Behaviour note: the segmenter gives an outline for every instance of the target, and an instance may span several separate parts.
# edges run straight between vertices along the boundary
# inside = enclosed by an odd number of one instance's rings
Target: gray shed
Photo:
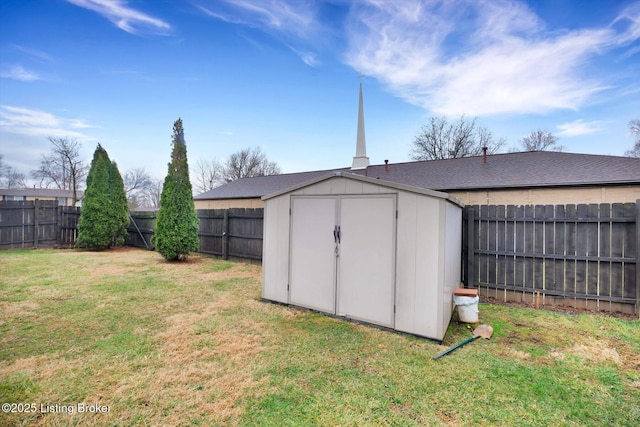
[[[445,335],[453,310],[452,295],[460,283],[462,216],[462,204],[448,194],[384,181],[346,172],[335,172],[265,197],[262,295],[264,299],[308,308],[329,314],[365,322],[441,341]]]

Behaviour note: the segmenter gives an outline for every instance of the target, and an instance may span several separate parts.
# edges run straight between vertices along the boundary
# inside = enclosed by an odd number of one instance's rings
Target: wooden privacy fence
[[[480,288],[480,294],[510,301],[519,301],[552,305],[564,305],[589,309],[638,314],[640,310],[640,270],[639,265],[640,229],[638,222],[640,200],[635,203],[516,206],[468,206],[465,210],[463,273],[467,286]]]
[[[151,241],[154,232],[157,213],[156,211],[132,211],[130,214],[130,222],[127,228],[127,235],[125,239],[125,245],[139,247],[149,249],[153,249],[154,247]]]
[[[263,222],[264,213],[263,209],[231,208],[233,209],[200,210],[196,211],[199,221],[199,252],[219,256],[225,259],[238,259],[260,261],[262,256]],[[156,216],[156,212],[131,212],[131,221],[128,228],[127,245],[152,248],[151,241],[154,231]]]
[[[548,306],[572,306],[581,308],[640,314],[640,230],[639,224],[640,209],[638,203],[614,204],[510,206],[469,206],[464,209],[463,246],[463,277],[467,286],[480,288],[480,294],[508,301],[539,302]],[[47,247],[72,247],[76,240],[80,208],[59,206],[56,201],[0,201],[0,249]],[[226,258],[262,260],[263,209],[221,209],[217,210],[198,210],[200,252]],[[132,212],[126,245],[150,248],[157,212]]]
[[[80,214],[80,208],[61,206],[55,201],[37,201],[0,201],[0,249],[60,247],[74,247],[77,236],[77,225]],[[198,210],[199,226],[199,252],[219,256],[225,259],[236,259],[258,261],[262,260],[263,209],[222,209],[218,210]],[[125,244],[131,246],[153,249],[151,241],[154,231],[157,211],[135,211],[130,213],[130,223],[127,229],[128,233]]]
[[[0,201],[0,249],[33,248],[68,247],[74,245],[77,235],[77,224],[79,216],[79,208],[66,206],[59,206],[57,201],[51,200],[36,200],[32,201]]]
[[[199,252],[221,256],[225,259],[234,258],[262,261],[262,253],[264,209],[232,208],[230,209],[198,210],[197,214],[200,222],[199,234],[200,246]]]

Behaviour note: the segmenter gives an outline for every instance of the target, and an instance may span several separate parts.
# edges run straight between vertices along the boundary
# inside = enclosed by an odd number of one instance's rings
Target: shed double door
[[[289,303],[388,327],[394,327],[396,212],[396,196],[388,195],[292,196],[289,297]]]

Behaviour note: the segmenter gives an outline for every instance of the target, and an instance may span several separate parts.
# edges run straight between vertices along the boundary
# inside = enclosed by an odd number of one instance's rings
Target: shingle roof
[[[365,174],[370,177],[417,187],[441,191],[468,190],[562,186],[640,184],[640,159],[636,158],[597,155],[549,152],[523,152],[489,155],[485,164],[482,157],[398,163],[386,165],[373,165],[365,169],[350,172]],[[326,174],[331,170],[317,171],[240,179],[196,196],[198,200],[216,199],[255,198],[280,191]],[[349,170],[349,167],[335,170]]]
[[[259,198],[267,194],[271,194],[313,179],[317,178],[333,171],[333,170],[326,170],[305,172],[267,176],[244,178],[236,180],[195,196],[195,200],[225,199],[248,198]],[[349,170],[347,168],[334,170]]]

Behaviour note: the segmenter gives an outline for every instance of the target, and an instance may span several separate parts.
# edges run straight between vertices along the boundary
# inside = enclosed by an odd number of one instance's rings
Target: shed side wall
[[[444,267],[443,287],[440,294],[442,311],[440,321],[440,333],[444,336],[452,315],[453,309],[453,294],[456,288],[460,287],[461,277],[462,226],[462,210],[457,206],[450,203],[445,203],[446,220],[444,238],[444,252],[445,256]]]
[[[262,298],[284,303],[288,303],[289,252],[290,236],[289,220],[290,198],[288,194],[266,201],[264,215],[264,230],[263,253],[263,283]]]
[[[439,332],[437,323],[440,316],[438,289],[440,266],[439,248],[440,234],[440,206],[441,200],[400,191],[398,201],[396,289],[396,329],[402,331],[441,340],[443,336]]]

